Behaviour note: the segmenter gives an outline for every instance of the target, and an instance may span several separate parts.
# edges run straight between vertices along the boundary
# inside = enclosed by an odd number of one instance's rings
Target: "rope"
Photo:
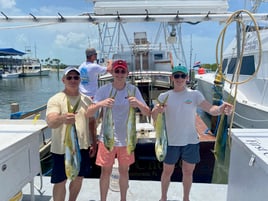
[[[31,28],[36,27],[48,26],[58,24],[61,22],[49,22],[49,23],[33,24],[28,25],[12,26],[0,27],[0,30],[4,30],[17,29]]]
[[[260,36],[258,24],[253,16],[249,11],[245,10],[239,10],[235,12],[227,19],[225,26],[221,32],[217,41],[216,50],[216,62],[218,66],[218,71],[222,79],[231,84],[231,86],[234,85],[235,92],[234,93],[234,97],[232,100],[231,95],[231,90],[228,98],[228,102],[232,102],[230,101],[233,100],[233,107],[234,107],[233,111],[235,111],[237,93],[237,89],[239,84],[243,84],[249,81],[254,78],[257,74],[259,70],[261,64],[262,50],[261,38]],[[223,53],[223,48],[226,30],[233,22],[235,22],[242,26],[242,39],[241,50],[236,68],[236,70],[233,75],[233,78],[236,78],[236,81],[230,80],[228,80],[222,71]],[[248,78],[244,80],[238,82],[240,73],[242,62],[244,52],[244,48],[246,39],[246,26],[241,17],[238,16],[244,13],[248,15],[253,23],[255,27],[256,32],[258,41],[259,49],[258,48],[259,55],[257,67],[254,73]],[[235,113],[233,112],[231,117],[229,133],[230,133],[233,123],[234,115]],[[218,54],[219,56],[218,51],[220,42],[221,40],[220,55],[220,62],[219,64]]]

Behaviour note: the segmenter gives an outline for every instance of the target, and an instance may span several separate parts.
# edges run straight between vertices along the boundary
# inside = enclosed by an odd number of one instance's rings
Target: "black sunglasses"
[[[175,74],[172,76],[176,79],[177,79],[181,78],[184,79],[188,76],[185,74]]]
[[[113,71],[117,74],[122,73],[120,74],[125,74],[127,72],[124,70],[115,69],[117,70]]]
[[[69,80],[73,80],[71,79],[78,80],[80,79],[80,76],[67,76],[66,79]]]

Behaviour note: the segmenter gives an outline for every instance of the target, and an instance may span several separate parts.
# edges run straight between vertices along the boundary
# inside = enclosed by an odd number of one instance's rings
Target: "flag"
[[[201,63],[202,62],[199,61],[195,62],[193,67],[195,68],[199,68],[201,64]]]

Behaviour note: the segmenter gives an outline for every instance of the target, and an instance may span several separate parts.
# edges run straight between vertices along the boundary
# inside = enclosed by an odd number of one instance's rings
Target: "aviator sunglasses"
[[[66,79],[69,80],[73,80],[71,79],[75,80],[79,80],[81,78],[78,76],[67,76]]]
[[[113,71],[117,74],[122,73],[120,74],[125,74],[127,72],[124,70],[117,69]]]
[[[188,76],[185,74],[175,74],[172,76],[176,79],[177,79],[181,78],[184,79]]]

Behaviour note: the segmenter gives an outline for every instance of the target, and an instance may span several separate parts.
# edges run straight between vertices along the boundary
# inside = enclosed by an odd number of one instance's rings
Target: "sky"
[[[23,27],[26,24],[4,23],[0,23],[0,48],[13,48],[22,51],[27,52],[27,57],[36,57],[42,60],[49,58],[53,58],[60,59],[61,63],[69,65],[78,65],[85,60],[85,49],[88,47],[95,47],[98,51],[99,47],[97,26],[92,24],[78,23],[70,23],[46,26],[42,26],[29,28],[14,28],[15,25]],[[30,13],[37,16],[57,16],[59,13],[63,15],[77,15],[88,12],[93,13],[93,3],[89,0],[4,0],[0,0],[0,11],[9,16],[13,16],[17,15],[26,16]],[[182,34],[184,51],[188,64],[197,61],[204,63],[215,63],[216,42],[223,27],[221,24],[214,22],[203,22],[197,25],[182,24]],[[228,0],[229,6],[228,11],[235,11],[241,9],[249,9],[250,5],[243,0]],[[136,25],[129,25],[127,29],[133,29],[133,31],[143,31],[148,28],[148,24],[144,23]],[[268,3],[263,3],[257,12],[268,12]],[[155,28],[151,28],[151,35],[155,32]],[[150,36],[147,38],[150,40]],[[232,40],[230,38],[226,40]]]

